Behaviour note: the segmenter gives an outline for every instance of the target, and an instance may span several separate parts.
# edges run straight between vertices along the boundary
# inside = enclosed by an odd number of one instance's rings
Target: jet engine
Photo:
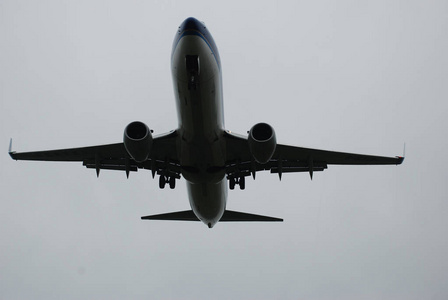
[[[136,121],[131,123],[125,128],[124,133],[124,145],[129,155],[137,162],[142,162],[148,159],[153,141],[151,131],[146,124]]]
[[[268,162],[271,158],[275,151],[276,145],[276,137],[274,129],[269,125],[265,123],[259,123],[254,125],[249,132],[248,141],[250,151],[254,159],[259,163],[264,164]]]

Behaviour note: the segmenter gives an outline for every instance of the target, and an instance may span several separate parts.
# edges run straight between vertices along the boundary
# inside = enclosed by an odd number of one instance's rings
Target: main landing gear
[[[229,187],[232,191],[234,189],[236,184],[238,184],[241,190],[244,190],[245,188],[245,178],[246,177],[242,176],[238,178],[233,178],[233,177],[229,179]]]
[[[174,176],[168,177],[169,176],[160,175],[159,180],[159,185],[160,189],[164,189],[167,182],[169,185],[170,189],[174,189],[175,187],[176,182],[176,178]]]

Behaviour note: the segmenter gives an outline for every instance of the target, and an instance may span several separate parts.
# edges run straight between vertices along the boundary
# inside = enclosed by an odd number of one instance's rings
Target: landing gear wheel
[[[169,179],[169,183],[170,189],[174,189],[175,187],[176,182],[176,178],[173,176],[172,175]]]
[[[233,190],[235,187],[236,182],[235,178],[230,178],[229,181],[229,186],[230,190]]]
[[[240,176],[239,183],[240,189],[243,190],[245,189],[245,178],[243,175],[241,178]]]
[[[160,175],[159,180],[159,187],[160,189],[164,189],[166,183],[166,179],[164,175]]]

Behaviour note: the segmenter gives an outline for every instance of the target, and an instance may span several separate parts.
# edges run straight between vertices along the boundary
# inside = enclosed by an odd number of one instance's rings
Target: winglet
[[[10,158],[15,159],[14,157],[15,151],[12,151],[12,139],[11,137],[8,151],[8,154],[12,157]]]

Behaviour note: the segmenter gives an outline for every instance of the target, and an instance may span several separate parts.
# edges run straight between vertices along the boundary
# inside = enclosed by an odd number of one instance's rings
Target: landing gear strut
[[[246,177],[242,176],[238,178],[235,178],[233,177],[229,179],[229,187],[232,191],[234,189],[236,184],[238,184],[241,190],[244,190],[245,188],[245,178]]]

